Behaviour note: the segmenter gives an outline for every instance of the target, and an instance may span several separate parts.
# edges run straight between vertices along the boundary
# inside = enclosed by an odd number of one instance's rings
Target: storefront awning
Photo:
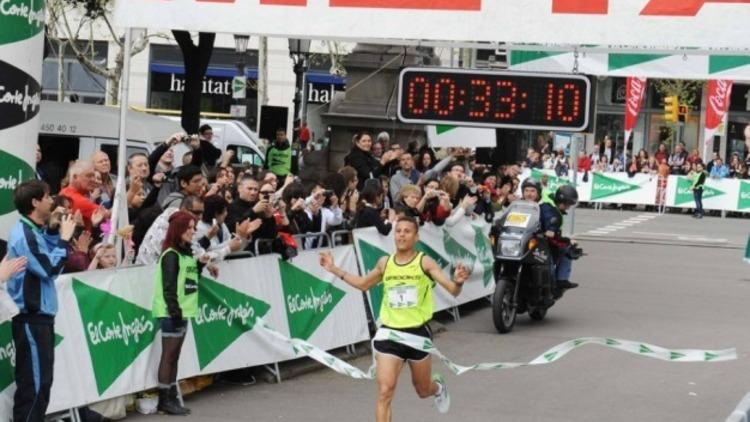
[[[347,81],[343,77],[326,73],[312,71],[306,74],[308,82],[322,84],[345,85]],[[181,75],[185,73],[183,66],[170,64],[152,63],[150,66],[150,71],[153,72]],[[231,78],[237,75],[237,68],[208,67],[206,74],[207,77],[214,77]],[[248,79],[256,80],[258,77],[258,72],[257,68],[247,68],[246,75]]]

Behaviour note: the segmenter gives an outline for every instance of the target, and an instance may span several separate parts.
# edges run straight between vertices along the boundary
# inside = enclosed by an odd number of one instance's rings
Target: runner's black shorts
[[[374,342],[374,347],[377,352],[381,354],[393,356],[405,361],[421,361],[428,357],[429,353],[412,348],[390,340],[378,340]],[[423,337],[433,340],[432,330],[428,324],[412,328],[392,328],[385,326],[382,327]]]

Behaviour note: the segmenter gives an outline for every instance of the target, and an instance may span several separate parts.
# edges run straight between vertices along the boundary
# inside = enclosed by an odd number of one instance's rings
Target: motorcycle
[[[511,331],[519,314],[528,313],[532,320],[539,321],[545,319],[548,309],[555,305],[556,297],[554,288],[553,255],[548,240],[541,231],[539,204],[527,201],[514,201],[508,210],[494,225],[490,235],[494,245],[494,272],[496,284],[492,302],[494,324],[498,332],[503,334]],[[583,251],[577,247],[571,247],[568,254],[573,259],[579,258]]]

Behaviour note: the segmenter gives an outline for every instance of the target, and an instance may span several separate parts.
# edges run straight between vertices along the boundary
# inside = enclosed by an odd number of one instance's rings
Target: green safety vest
[[[700,176],[704,173],[700,173],[696,172],[693,176],[692,185],[692,189],[695,190],[699,189],[703,189],[704,184],[705,182],[705,178],[703,183],[699,183],[700,179]]]
[[[553,207],[558,212],[560,219],[560,228],[564,227],[563,226],[564,221],[564,217],[563,213],[559,210],[551,195],[551,194],[544,195],[543,193],[541,203],[545,203]]]
[[[380,318],[383,324],[389,327],[399,329],[419,327],[430,321],[433,315],[433,299],[432,290],[435,282],[423,271],[422,264],[423,253],[419,252],[410,262],[402,265],[395,262],[395,254],[388,258],[382,279],[384,287]]]
[[[280,150],[273,144],[268,151],[266,159],[267,160],[266,165],[271,172],[278,176],[285,176],[291,173],[293,149],[291,146],[284,150]]]
[[[552,200],[552,192],[547,188],[543,188],[541,194],[541,201],[543,202],[552,201],[552,205],[554,205],[554,203]]]
[[[164,295],[161,266],[162,260],[166,253],[171,252],[177,253],[179,260],[179,269],[177,283],[177,298],[179,306],[182,312],[183,319],[192,318],[198,315],[198,267],[196,259],[189,255],[184,255],[172,248],[170,248],[163,252],[159,260],[156,275],[155,291],[152,312],[154,317],[159,318],[166,318],[170,317]]]

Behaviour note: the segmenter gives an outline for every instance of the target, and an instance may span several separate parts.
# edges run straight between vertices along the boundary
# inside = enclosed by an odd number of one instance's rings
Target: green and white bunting
[[[648,78],[713,79],[746,80],[750,66],[750,56],[702,55],[678,54],[622,53],[579,53],[577,62],[579,73],[601,76],[614,76],[625,77],[634,75]],[[509,68],[515,70],[571,73],[576,61],[575,52],[544,51],[524,51],[516,50],[509,53]]]
[[[380,328],[372,341],[389,340],[423,352],[427,352],[444,363],[455,375],[461,375],[471,371],[501,370],[550,364],[559,360],[574,350],[587,345],[597,345],[649,358],[670,362],[723,362],[737,359],[736,349],[714,350],[686,349],[668,349],[655,345],[641,342],[611,338],[587,337],[570,340],[555,346],[528,362],[490,362],[467,365],[457,363],[442,353],[430,339],[390,329]],[[364,371],[303,340],[289,338],[279,333],[266,323],[259,321],[258,325],[270,335],[281,341],[291,345],[299,357],[308,356],[338,373],[356,379],[374,380],[376,369],[375,357],[373,354],[373,364],[368,370]]]

